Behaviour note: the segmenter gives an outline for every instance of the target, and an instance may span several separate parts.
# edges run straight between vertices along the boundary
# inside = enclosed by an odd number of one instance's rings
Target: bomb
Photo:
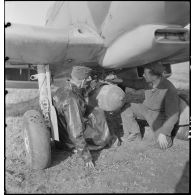
[[[91,107],[95,107],[97,106],[101,108],[102,110],[107,111],[116,111],[120,109],[124,104],[125,102],[125,93],[121,88],[116,85],[112,84],[108,84],[102,86],[93,93],[89,98],[89,105],[93,106]]]

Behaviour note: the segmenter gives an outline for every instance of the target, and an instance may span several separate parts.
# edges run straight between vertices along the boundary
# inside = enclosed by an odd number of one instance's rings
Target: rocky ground
[[[10,89],[6,99],[6,122],[7,126],[5,130],[5,155],[6,159],[5,163],[5,189],[6,193],[160,193],[189,192],[189,170],[190,164],[189,160],[190,152],[190,148],[189,141],[184,141],[175,139],[173,146],[165,151],[161,150],[151,139],[150,129],[146,127],[146,135],[141,143],[133,142],[123,142],[121,146],[108,148],[101,151],[92,153],[95,160],[95,170],[85,169],[82,160],[76,155],[66,151],[52,150],[52,163],[50,167],[44,170],[38,171],[29,170],[26,164],[26,156],[23,138],[22,116],[26,110],[36,108],[38,105],[37,90],[22,90]],[[170,79],[176,86],[179,92],[189,101],[189,71],[188,64],[173,65],[173,74]],[[130,101],[138,102],[144,100],[143,91],[133,91],[128,89],[127,92]]]

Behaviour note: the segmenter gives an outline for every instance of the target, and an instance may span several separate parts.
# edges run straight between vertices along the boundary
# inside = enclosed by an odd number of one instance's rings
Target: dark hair
[[[154,70],[150,69],[150,74],[155,75],[153,76],[158,76],[158,77],[162,76],[162,73],[159,72]]]
[[[144,67],[145,68],[149,69],[150,70],[150,74],[157,76],[162,76],[163,72],[164,72],[164,68],[162,64],[160,63],[152,63],[154,64],[149,64]]]

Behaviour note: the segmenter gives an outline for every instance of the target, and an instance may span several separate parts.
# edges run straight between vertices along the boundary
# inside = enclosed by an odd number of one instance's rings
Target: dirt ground
[[[173,146],[165,151],[159,149],[157,145],[152,141],[150,129],[146,127],[146,135],[141,143],[133,142],[122,142],[122,146],[117,146],[102,150],[98,152],[92,152],[92,155],[95,160],[95,170],[85,169],[82,160],[76,155],[66,151],[52,150],[52,163],[50,167],[44,170],[38,171],[32,171],[27,167],[25,159],[26,155],[23,138],[22,116],[26,110],[38,107],[37,99],[38,90],[25,89],[21,90],[9,89],[6,98],[6,122],[7,126],[5,130],[5,155],[6,159],[5,163],[5,189],[6,193],[160,193],[189,192],[189,188],[190,178],[189,173],[190,163],[189,159],[190,155],[190,146],[189,141],[184,141],[175,139]],[[170,79],[184,96],[189,100],[189,70],[188,63],[173,66],[173,74]],[[128,89],[127,91],[130,102],[138,102],[144,100],[143,91],[133,91]]]

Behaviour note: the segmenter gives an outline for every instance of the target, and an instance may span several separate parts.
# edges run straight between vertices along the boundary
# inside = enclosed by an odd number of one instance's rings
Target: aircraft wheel
[[[42,116],[38,111],[34,110],[30,110],[25,113],[23,117],[24,132],[24,140],[26,152],[26,159],[28,166],[32,169],[40,170],[43,169],[47,168],[50,164],[51,160],[51,152],[50,137],[50,133],[48,129],[46,127],[44,123],[44,120]]]
[[[176,138],[178,139],[185,140],[189,140],[188,135],[189,137],[189,107],[186,101],[181,97],[180,98],[180,113],[179,124],[179,128],[176,134]]]

